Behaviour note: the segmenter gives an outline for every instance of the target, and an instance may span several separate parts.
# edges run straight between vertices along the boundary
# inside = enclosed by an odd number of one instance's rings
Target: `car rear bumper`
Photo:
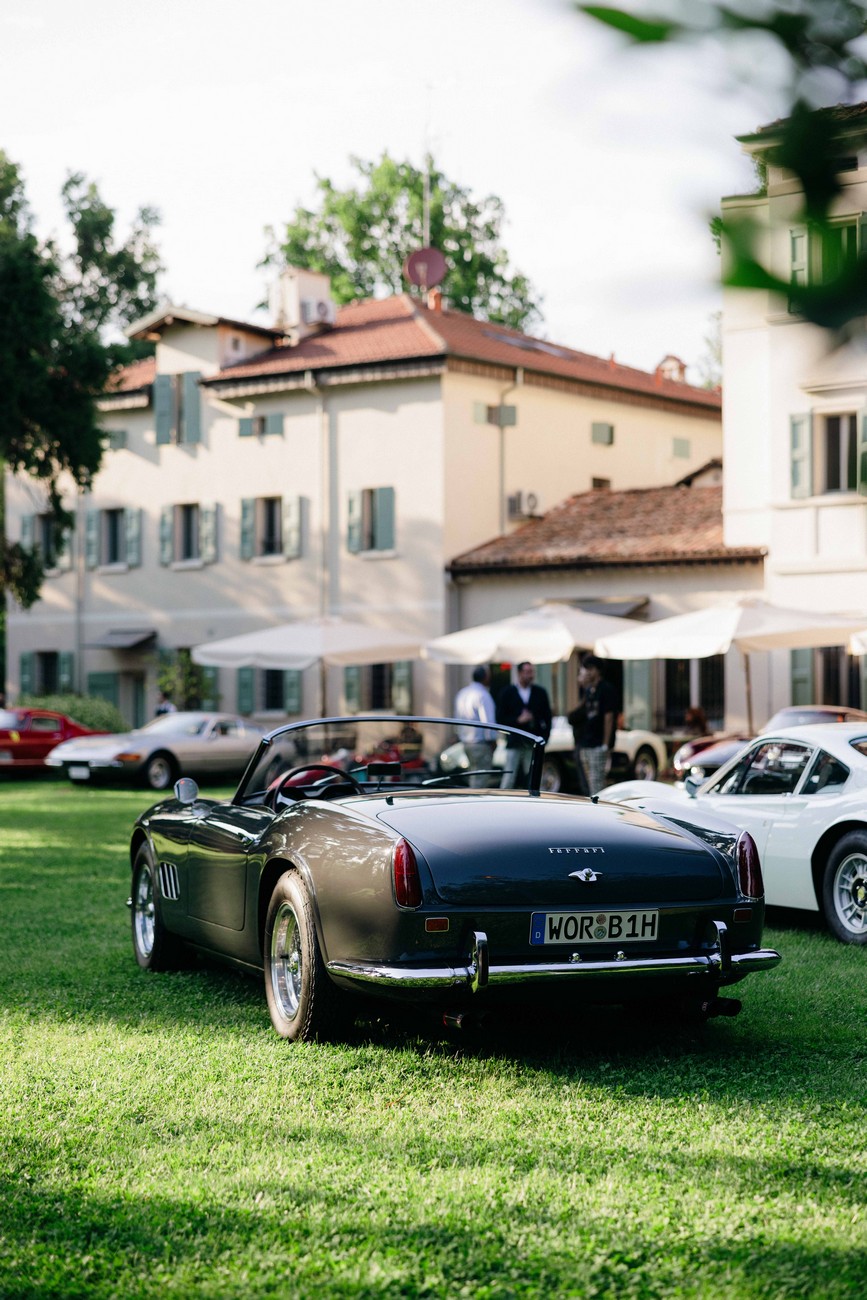
[[[715,921],[716,941],[705,953],[679,956],[645,956],[633,958],[620,951],[613,960],[585,960],[576,953],[569,960],[497,965],[490,963],[487,936],[481,931],[474,933],[466,965],[419,968],[376,963],[331,961],[326,965],[331,975],[339,978],[396,989],[462,989],[466,992],[478,992],[488,988],[521,987],[544,981],[611,981],[664,977],[688,982],[696,977],[710,979],[720,984],[734,983],[753,971],[770,969],[781,963],[781,955],[773,949],[760,949],[739,953],[731,953],[726,924]]]

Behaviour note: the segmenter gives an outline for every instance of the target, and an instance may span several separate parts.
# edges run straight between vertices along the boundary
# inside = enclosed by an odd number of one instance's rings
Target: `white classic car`
[[[640,781],[654,781],[667,765],[667,754],[663,741],[651,731],[617,729],[611,757],[612,775],[626,775]],[[550,736],[546,745],[541,780],[541,790],[551,793],[575,790],[574,741],[572,728],[563,715],[554,717]],[[442,754],[440,761],[444,771],[470,766],[459,741]],[[502,768],[504,760],[504,745],[500,744],[494,754],[493,767]]]
[[[766,903],[821,912],[830,931],[842,942],[867,945],[867,722],[787,727],[758,737],[703,784],[688,777],[682,789],[662,784],[630,781],[606,787],[600,799],[629,804],[649,812],[658,811],[694,822],[721,817],[751,834],[758,847],[764,873]]]

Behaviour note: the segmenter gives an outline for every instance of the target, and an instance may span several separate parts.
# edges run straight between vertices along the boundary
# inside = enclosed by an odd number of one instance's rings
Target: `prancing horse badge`
[[[582,869],[568,874],[570,877],[581,881],[584,883],[594,883],[600,878],[602,873],[596,872],[591,867],[586,867]]]

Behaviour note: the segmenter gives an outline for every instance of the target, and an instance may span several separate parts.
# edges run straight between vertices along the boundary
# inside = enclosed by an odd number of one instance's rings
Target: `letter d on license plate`
[[[531,917],[530,938],[531,945],[619,942],[623,941],[648,942],[656,940],[658,931],[658,911],[633,911],[629,912],[571,912],[533,913]]]

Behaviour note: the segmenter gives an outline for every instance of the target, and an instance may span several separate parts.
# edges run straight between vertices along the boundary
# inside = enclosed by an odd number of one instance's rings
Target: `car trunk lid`
[[[502,906],[560,907],[632,905],[714,899],[726,890],[727,881],[717,856],[687,833],[635,809],[558,797],[450,796],[420,801],[396,799],[377,813],[381,821],[409,841],[428,863],[439,897],[456,906],[490,905],[493,896]]]

